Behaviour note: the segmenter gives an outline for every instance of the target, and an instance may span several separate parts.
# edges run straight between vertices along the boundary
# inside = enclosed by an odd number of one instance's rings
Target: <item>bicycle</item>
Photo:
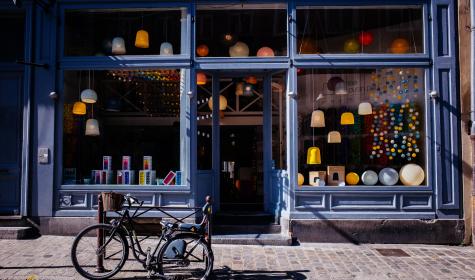
[[[212,274],[214,257],[211,247],[209,223],[212,210],[210,197],[206,197],[206,204],[201,208],[167,207],[143,206],[144,202],[140,202],[130,195],[122,196],[122,206],[127,202],[126,206],[113,211],[119,216],[108,223],[101,223],[89,226],[82,230],[75,238],[71,250],[71,256],[72,262],[77,272],[84,277],[90,279],[107,279],[118,273],[123,267],[129,256],[129,248],[132,249],[133,257],[143,265],[148,272],[148,277],[155,276],[165,279],[206,279]],[[160,222],[162,229],[159,235],[159,239],[154,248],[149,247],[144,251],[140,244],[152,236],[148,235],[138,238],[134,225],[134,219],[152,210],[157,210],[175,222],[164,221]],[[170,210],[183,209],[192,210],[192,213],[183,218],[178,218],[170,214]],[[198,213],[200,210],[204,214],[200,224],[185,223],[184,220]],[[132,209],[136,208],[131,216],[130,214]]]

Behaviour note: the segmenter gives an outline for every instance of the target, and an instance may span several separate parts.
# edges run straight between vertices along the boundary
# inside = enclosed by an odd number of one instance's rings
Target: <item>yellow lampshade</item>
[[[360,179],[358,174],[354,172],[351,172],[346,175],[346,180],[347,184],[351,185],[355,185],[358,184],[358,183]]]
[[[303,185],[304,181],[304,176],[300,173],[298,173],[298,185],[301,186]]]
[[[328,143],[341,143],[341,136],[340,132],[336,131],[330,131],[328,134]]]
[[[358,114],[361,115],[370,115],[374,112],[372,112],[372,107],[371,103],[367,102],[363,102],[359,104],[358,109]]]
[[[227,106],[227,98],[222,95],[220,95],[219,98],[219,110],[222,111],[226,110]],[[213,98],[211,97],[208,102],[208,107],[211,109],[209,110],[213,110]]]
[[[307,152],[307,164],[321,164],[321,158],[320,149],[317,147],[310,147]]]
[[[349,112],[344,112],[341,116],[341,125],[353,125],[355,122],[353,113]]]
[[[325,121],[324,112],[321,110],[316,110],[312,112],[311,121],[311,127],[325,127]]]
[[[86,113],[86,104],[82,102],[78,101],[74,103],[72,112],[76,115],[85,115]]]
[[[147,31],[143,30],[138,30],[136,34],[135,45],[138,48],[149,48],[149,35]]]
[[[207,81],[207,78],[205,74],[201,72],[199,72],[196,77],[197,81],[197,85],[205,85]]]

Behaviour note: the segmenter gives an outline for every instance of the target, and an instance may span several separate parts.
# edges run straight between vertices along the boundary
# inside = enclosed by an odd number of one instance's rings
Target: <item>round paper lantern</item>
[[[371,115],[372,113],[372,107],[371,103],[367,102],[363,102],[359,104],[358,109],[358,114],[361,115]]]
[[[301,186],[303,185],[304,181],[304,176],[300,173],[298,173],[298,185]]]
[[[362,182],[366,185],[375,185],[378,181],[378,175],[375,171],[371,170],[364,171],[361,177]]]
[[[406,39],[402,38],[396,38],[391,44],[390,48],[390,52],[396,54],[403,54],[408,52],[410,48],[409,43]]]
[[[335,91],[336,85],[338,83],[342,83],[345,81],[340,77],[333,77],[328,80],[327,85],[328,90],[333,91]]]
[[[222,95],[220,95],[219,98],[219,110],[222,111],[226,110],[227,106],[227,98]],[[211,109],[209,110],[213,110],[213,98],[211,97],[208,102],[208,107]]]
[[[394,185],[398,182],[399,178],[398,172],[395,169],[391,168],[383,168],[380,172],[378,178],[379,176],[379,180],[382,184],[390,186],[390,185]]]
[[[171,43],[167,42],[163,42],[160,47],[160,55],[168,56],[169,55],[173,55],[173,48]]]
[[[364,46],[368,46],[372,44],[374,40],[373,34],[371,32],[363,31],[359,34],[358,40],[360,44]]]
[[[305,38],[298,41],[297,50],[298,54],[315,54],[319,53],[318,49],[314,40],[307,38]]]
[[[401,181],[404,185],[413,186],[417,186],[423,183],[424,179],[425,179],[425,175],[424,171],[422,167],[416,164],[410,163],[412,164],[407,164],[403,166],[400,170],[399,174]]]
[[[248,57],[249,55],[249,47],[243,42],[238,41],[238,42],[229,48],[229,53],[231,57]]]
[[[96,136],[100,135],[99,126],[98,121],[95,119],[89,119],[86,122],[85,136]]]
[[[207,56],[209,53],[209,49],[207,45],[203,44],[202,44],[198,46],[196,50],[198,56],[203,57]]]
[[[307,164],[321,164],[321,156],[320,149],[317,147],[310,147],[307,152]]]
[[[138,48],[149,48],[149,35],[147,31],[143,30],[138,30],[136,34],[135,46]]]
[[[85,115],[86,113],[86,104],[82,102],[78,101],[74,103],[72,113],[76,115]]]
[[[92,89],[86,89],[82,91],[80,97],[82,102],[92,104],[97,102],[97,93]]]
[[[354,172],[351,172],[346,175],[346,182],[350,185],[357,185],[359,181],[359,179],[360,179],[358,174]]]
[[[340,132],[336,131],[330,131],[328,134],[328,143],[341,143],[341,136]]]
[[[263,47],[258,50],[257,55],[259,57],[274,57],[274,52],[271,48],[267,47]]]
[[[325,121],[324,112],[321,110],[316,110],[312,112],[311,119],[311,127],[325,127]]]
[[[341,122],[340,120],[341,125],[353,125],[355,122],[353,113],[349,112],[344,112],[341,116]]]
[[[343,49],[344,49],[344,52],[349,53],[355,53],[359,52],[360,48],[360,43],[355,39],[349,39],[345,41]]]
[[[122,55],[126,54],[126,50],[125,43],[124,39],[121,37],[114,37],[112,41],[112,54],[117,55]]]
[[[205,85],[207,81],[207,78],[205,74],[201,72],[198,72],[196,77],[197,81],[197,85]]]
[[[341,82],[336,83],[335,88],[335,94],[338,95],[344,95],[348,94],[348,93],[346,89],[345,84],[343,81]]]

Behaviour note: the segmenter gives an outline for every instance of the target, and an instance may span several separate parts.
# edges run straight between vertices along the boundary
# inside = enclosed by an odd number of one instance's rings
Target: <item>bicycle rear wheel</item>
[[[158,272],[168,279],[173,279],[177,280],[184,279],[207,279],[212,272],[214,257],[212,252],[207,243],[199,235],[193,234],[178,234],[167,241],[159,251],[158,260]]]
[[[105,224],[97,224],[88,227],[81,231],[74,240],[71,250],[71,257],[73,265],[79,274],[89,279],[106,279],[111,277],[120,271],[128,257],[129,248],[125,236],[111,225]],[[102,233],[102,246],[98,247],[98,235]],[[97,266],[102,262],[103,268]]]

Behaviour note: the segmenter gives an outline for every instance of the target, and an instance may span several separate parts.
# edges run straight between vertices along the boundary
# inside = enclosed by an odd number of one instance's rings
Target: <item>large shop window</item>
[[[123,10],[117,9],[115,10],[70,10],[65,12],[65,37],[64,56],[99,56],[122,55],[155,55],[168,56],[185,52],[181,47],[181,33],[182,19],[186,17],[186,9],[145,9]]]
[[[287,6],[284,4],[240,4],[206,5],[199,5],[197,10],[196,33],[197,33],[196,54],[199,57],[262,57],[287,56]]]
[[[8,42],[2,45],[2,50],[0,53],[0,61],[5,62],[13,62],[24,59],[25,49],[24,39],[25,37],[25,17],[24,12],[13,11],[0,11],[0,34],[1,38],[5,38]]]
[[[337,186],[351,188],[351,185],[377,185],[388,186],[399,185],[416,186],[425,184],[425,129],[424,69],[410,68],[383,68],[379,69],[340,70],[299,69],[298,82],[298,125],[299,185],[324,186]]]
[[[185,100],[180,100],[180,81],[184,81],[184,70],[152,70],[73,71],[65,71],[65,89],[63,121],[63,184],[106,185],[185,185],[181,176],[183,167],[180,163],[180,108]]]
[[[395,7],[298,7],[297,12],[298,39],[297,48],[297,54],[340,54],[387,53],[396,54],[423,53],[423,14],[421,6],[399,6]]]

